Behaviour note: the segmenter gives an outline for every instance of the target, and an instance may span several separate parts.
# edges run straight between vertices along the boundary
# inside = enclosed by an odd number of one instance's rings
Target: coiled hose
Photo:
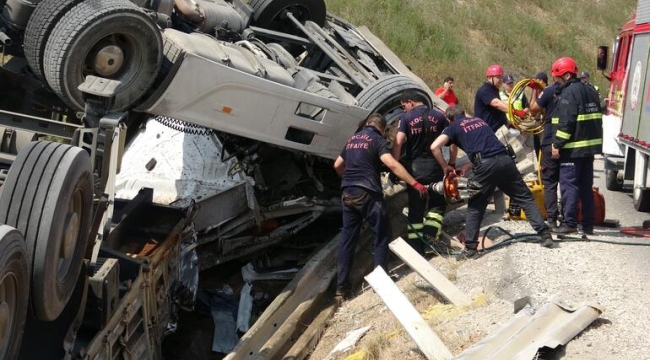
[[[508,119],[512,127],[525,134],[534,135],[542,133],[544,129],[544,123],[545,121],[543,116],[534,117],[529,114],[523,118],[514,115],[514,100],[520,97],[532,81],[536,84],[538,88],[543,90],[546,87],[542,81],[535,79],[525,78],[518,82],[514,87],[508,99]]]

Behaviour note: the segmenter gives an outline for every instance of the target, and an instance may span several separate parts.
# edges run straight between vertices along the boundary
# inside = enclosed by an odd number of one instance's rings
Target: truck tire
[[[37,6],[30,18],[25,30],[24,43],[23,42],[25,56],[32,70],[37,77],[44,80],[43,65],[43,56],[48,38],[57,23],[65,14],[82,0],[43,0]]]
[[[611,191],[621,191],[623,188],[623,181],[618,179],[618,170],[606,170],[606,188]]]
[[[642,212],[650,212],[650,188],[634,188],[633,193],[633,203],[636,210]]]
[[[92,170],[88,153],[78,147],[53,142],[39,141],[30,144],[21,150],[9,171],[0,199],[0,222],[14,227],[24,235],[28,256],[28,265],[31,288],[30,308],[35,318],[42,321],[52,321],[58,317],[67,303],[75,286],[86,250],[91,219],[93,191]]]
[[[143,10],[127,0],[85,0],[66,13],[56,25],[47,42],[44,55],[44,74],[50,87],[71,107],[78,110],[84,110],[84,103],[81,92],[77,88],[89,74],[118,81],[122,83],[118,88],[114,104],[111,110],[122,111],[130,108],[146,94],[159,72],[162,60],[163,43],[159,28]]]
[[[400,100],[401,93],[405,90],[410,89],[423,96],[426,101],[425,104],[431,108],[432,102],[425,88],[410,77],[403,75],[390,75],[385,77],[381,78],[364,89],[357,95],[358,106],[368,109],[372,113],[376,112],[385,116],[388,123],[392,123],[397,117],[403,113]]]
[[[282,19],[281,13],[285,10],[289,10],[302,24],[307,21],[311,21],[321,26],[325,25],[326,15],[326,6],[324,0],[251,0],[249,4],[253,10],[252,25],[268,29],[280,31],[295,34],[295,29],[290,20]]]
[[[0,335],[0,359],[17,359],[21,344],[28,309],[29,281],[27,259],[27,252],[24,239],[20,232],[7,225],[0,225]]]

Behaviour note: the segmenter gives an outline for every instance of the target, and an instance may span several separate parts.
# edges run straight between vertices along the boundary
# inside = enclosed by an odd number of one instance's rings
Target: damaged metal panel
[[[552,296],[546,304],[536,311],[529,306],[517,313],[515,317],[502,326],[497,332],[493,333],[459,355],[456,360],[469,360],[474,359],[478,360],[527,359],[534,359],[539,349],[546,347],[552,349],[567,343],[595,320],[603,311],[600,305],[583,304],[575,308],[568,306],[556,296]]]

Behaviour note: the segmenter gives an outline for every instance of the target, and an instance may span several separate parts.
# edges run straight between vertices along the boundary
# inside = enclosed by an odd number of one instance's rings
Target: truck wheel
[[[23,236],[15,229],[6,225],[0,225],[0,359],[17,359],[26,319],[28,306],[29,284],[27,257],[27,252]]]
[[[623,181],[618,179],[618,170],[606,170],[606,188],[611,191],[621,191],[623,188]]]
[[[112,110],[119,111],[125,110],[136,104],[148,90],[156,78],[162,62],[162,37],[158,26],[137,6],[126,0],[85,0],[66,13],[55,26],[45,48],[44,59],[44,74],[50,87],[72,108],[83,110],[84,104],[81,93],[77,88],[89,74],[109,79],[121,81]]]
[[[326,6],[324,0],[251,0],[249,4],[253,10],[253,16],[252,25],[268,29],[294,34],[296,29],[291,21],[282,17],[282,13],[286,10],[290,12],[303,24],[307,21],[311,21],[321,26],[325,25],[326,13]]]
[[[650,212],[650,188],[634,188],[633,193],[633,203],[636,210],[642,212]]]
[[[385,116],[389,125],[403,113],[400,100],[401,93],[405,90],[410,89],[423,96],[426,101],[425,104],[431,108],[432,102],[424,87],[408,76],[400,75],[390,75],[385,77],[381,78],[364,89],[357,95],[358,106],[368,109],[372,113],[376,112]]]
[[[38,320],[47,321],[55,320],[61,313],[70,297],[75,286],[86,250],[91,220],[93,188],[91,164],[88,153],[77,147],[52,142],[40,141],[30,144],[21,150],[11,167],[0,196],[0,222],[13,226],[24,235],[28,256],[28,265],[31,288],[31,308],[34,315]]]
[[[43,56],[47,40],[56,24],[65,14],[83,0],[43,0],[37,6],[30,18],[25,30],[24,43],[23,42],[25,56],[32,70],[37,77],[44,80],[43,69]]]

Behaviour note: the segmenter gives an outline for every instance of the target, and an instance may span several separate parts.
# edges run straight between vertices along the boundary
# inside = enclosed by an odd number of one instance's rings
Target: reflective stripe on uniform
[[[441,223],[435,220],[429,220],[425,221],[424,225],[427,226],[436,227],[434,228],[440,229],[442,225]]]
[[[444,218],[443,215],[436,212],[430,211],[432,212],[427,213],[426,217],[429,218],[436,219],[442,222]]]
[[[602,113],[592,113],[590,114],[582,114],[577,116],[577,121],[578,121],[598,120],[602,118]]]
[[[419,230],[423,229],[424,225],[423,223],[414,223],[416,224],[411,224],[411,228],[415,230]]]
[[[558,138],[566,140],[570,139],[571,135],[571,134],[568,133],[560,130],[557,130],[556,135]]]
[[[551,123],[554,124],[558,124],[559,122],[559,117],[554,117],[551,119]]]
[[[566,143],[563,147],[563,149],[568,149],[581,148],[598,145],[602,145],[603,139],[602,141],[602,137],[597,139],[585,140],[573,142]]]

